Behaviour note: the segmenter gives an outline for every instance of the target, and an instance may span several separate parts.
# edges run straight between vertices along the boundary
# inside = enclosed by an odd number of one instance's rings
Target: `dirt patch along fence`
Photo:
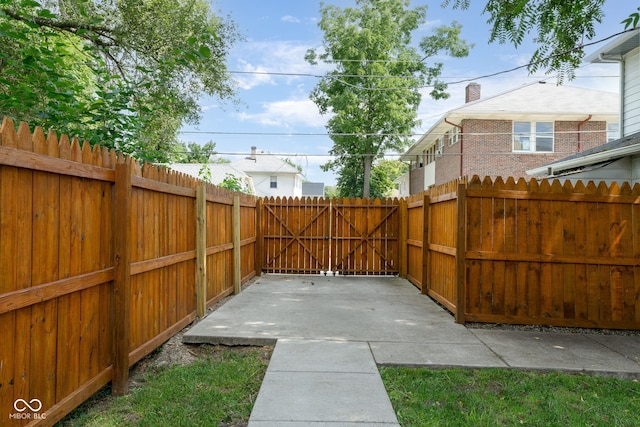
[[[640,186],[601,185],[541,180],[482,180],[476,177],[467,182],[452,182],[408,199],[407,278],[454,313],[458,322],[465,321],[522,324],[537,324],[599,328],[640,329]]]
[[[189,177],[149,165],[140,166],[135,160],[96,146],[83,145],[51,132],[46,136],[40,127],[32,133],[24,122],[17,131],[13,122],[5,118],[0,131],[0,425],[21,424],[11,417],[17,399],[41,401],[42,408],[22,423],[35,422],[50,426],[109,382],[117,394],[126,393],[128,368],[156,348],[219,300],[240,289],[240,284],[256,274],[255,253],[258,240],[256,227],[257,199],[220,189]]]

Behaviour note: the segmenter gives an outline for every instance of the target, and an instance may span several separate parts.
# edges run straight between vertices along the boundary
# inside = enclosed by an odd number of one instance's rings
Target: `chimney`
[[[256,146],[252,146],[251,149],[251,154],[250,159],[254,161],[256,161],[256,151],[257,147]]]
[[[479,100],[481,96],[481,88],[480,84],[474,82],[467,84],[465,91],[465,103],[467,103]]]

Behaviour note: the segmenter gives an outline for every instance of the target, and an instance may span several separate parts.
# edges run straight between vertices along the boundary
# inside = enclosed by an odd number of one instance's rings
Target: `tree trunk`
[[[367,198],[370,197],[370,184],[371,168],[373,159],[373,155],[366,154],[364,158],[364,175],[363,194],[363,198]]]

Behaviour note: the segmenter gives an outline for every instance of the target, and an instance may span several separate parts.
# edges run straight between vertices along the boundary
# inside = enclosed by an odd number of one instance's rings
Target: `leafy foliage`
[[[62,132],[129,153],[146,160],[164,162],[172,161],[177,131],[185,123],[196,123],[199,118],[198,96],[204,93],[224,99],[232,99],[234,91],[224,63],[225,56],[238,37],[233,25],[215,16],[205,0],[124,0],[112,1],[90,0],[0,0],[0,93],[0,114]]]
[[[215,150],[216,144],[212,140],[202,145],[200,145],[194,142],[184,143],[182,142],[177,145],[177,149],[174,155],[176,163],[202,163],[200,164],[212,163],[212,155],[215,154]]]
[[[241,179],[233,175],[228,173],[223,180],[219,185],[220,187],[225,188],[232,191],[241,192],[246,192],[247,190],[246,186],[244,186]]]
[[[391,197],[393,188],[396,188],[395,180],[407,171],[408,167],[405,163],[395,160],[377,159],[372,166],[370,184],[370,193],[368,197],[376,198]],[[355,162],[343,170],[337,180],[337,196],[342,197],[363,197],[362,193],[364,176],[362,172],[361,162]]]
[[[516,47],[520,46],[529,34],[536,31],[533,40],[538,47],[533,54],[528,67],[530,74],[544,68],[549,73],[557,72],[561,83],[564,78],[571,79],[575,77],[574,70],[579,66],[584,55],[584,44],[595,37],[595,24],[602,22],[604,0],[488,0],[484,12],[489,14],[489,22],[492,26],[489,42],[511,43]],[[626,30],[636,28],[640,19],[640,13],[632,13],[629,17],[621,22]],[[471,0],[444,0],[441,4],[445,7],[453,3],[453,8],[467,9]]]
[[[454,23],[451,27],[439,27],[433,36],[424,39],[421,44],[422,55],[411,44],[411,33],[426,21],[426,5],[408,9],[409,0],[356,0],[356,8],[341,8],[331,5],[322,5],[319,26],[324,32],[323,48],[307,51],[306,60],[313,65],[321,61],[333,64],[335,68],[322,78],[311,94],[311,98],[317,105],[321,114],[330,115],[327,126],[334,143],[331,153],[335,158],[323,166],[324,170],[335,170],[338,174],[338,185],[341,195],[360,195],[367,197],[374,194],[372,164],[387,151],[401,151],[407,147],[412,129],[418,124],[417,109],[421,99],[419,87],[432,86],[431,95],[434,99],[447,98],[446,85],[438,79],[442,69],[442,63],[427,64],[426,60],[440,53],[458,57],[468,55],[469,46],[459,39],[460,26]]]
[[[638,12],[633,12],[635,13],[631,13],[629,17],[623,20],[621,23],[625,24],[625,29],[634,29],[638,27],[638,24],[640,20],[640,13]],[[638,7],[637,11],[640,11],[640,7]]]

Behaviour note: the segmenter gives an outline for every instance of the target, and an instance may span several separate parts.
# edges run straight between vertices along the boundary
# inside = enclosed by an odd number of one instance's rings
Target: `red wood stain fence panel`
[[[407,197],[407,240],[406,259],[404,262],[406,263],[407,279],[420,289],[423,289],[422,279],[423,275],[423,260],[424,202],[424,198],[425,192]]]
[[[114,378],[114,353],[118,347],[128,350],[129,366],[156,348],[195,318],[196,209],[195,188],[201,181],[149,165],[141,168],[138,163],[99,146],[92,147],[50,132],[47,137],[39,127],[32,134],[27,124],[22,123],[17,131],[11,119],[5,119],[0,130],[0,334],[3,343],[0,350],[0,425],[24,425],[40,414],[34,425],[52,425]],[[231,253],[228,248],[233,219],[230,214],[232,193],[209,186],[209,251],[214,265],[209,276],[209,305],[233,289]],[[113,317],[118,313],[112,303],[114,296],[114,237],[115,233],[130,233],[130,285],[126,292],[130,307],[127,322]],[[242,278],[247,281],[255,272],[256,227],[255,220],[256,198],[242,195],[240,231],[243,256]],[[131,162],[131,197],[126,219],[130,225],[115,229],[114,224],[118,203],[115,199],[116,163]],[[39,399],[43,407],[23,421],[11,417],[16,399]],[[124,346],[115,346],[114,324],[127,325],[129,340]],[[225,261],[215,266],[217,253],[225,256]],[[216,283],[217,277],[230,278],[223,283]]]
[[[427,294],[455,312],[457,294],[456,279],[456,263],[457,219],[457,188],[458,180],[453,182],[430,188],[429,193],[430,224],[427,226],[430,231],[427,246],[428,285]]]
[[[480,180],[475,176],[468,185],[467,194],[466,302],[465,318],[469,321],[631,329],[639,329],[638,317],[639,305],[637,258],[638,209],[640,186],[593,184],[547,181]]]
[[[329,270],[329,259],[330,199],[302,198],[272,198],[262,200],[262,214],[263,254],[262,271],[277,273],[318,274],[323,271]]]
[[[11,120],[4,120],[0,132],[0,326],[3,344],[0,348],[0,424],[18,425],[27,423],[38,415],[47,414],[44,423],[52,423],[108,382],[111,362],[110,309],[110,289],[112,277],[112,251],[109,238],[113,173],[109,169],[115,161],[115,153],[72,142],[66,137],[59,138],[52,132],[46,137],[39,127],[32,134],[26,124],[21,124],[17,132]],[[31,414],[31,418],[20,421],[10,417],[15,411],[13,404],[18,399],[38,399],[42,404],[42,409]]]
[[[331,269],[345,275],[382,275],[397,274],[399,270],[400,210],[400,202],[396,199],[335,199],[332,204],[332,264]]]

